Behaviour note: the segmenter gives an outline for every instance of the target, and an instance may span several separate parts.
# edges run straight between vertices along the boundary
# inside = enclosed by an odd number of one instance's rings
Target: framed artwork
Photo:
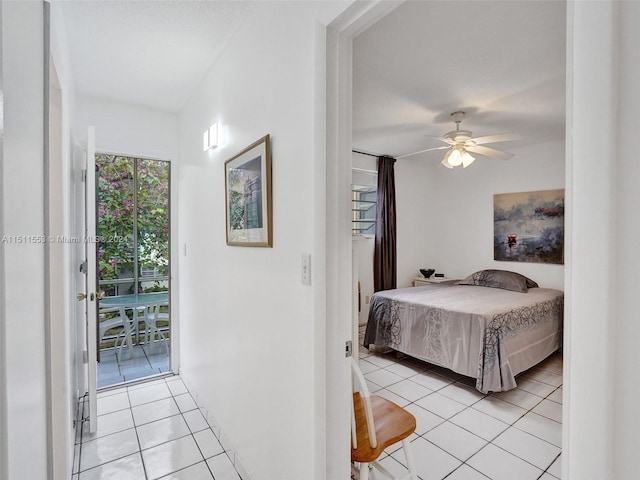
[[[564,189],[501,194],[494,195],[494,260],[507,261],[558,264],[564,264]]]
[[[226,236],[227,244],[233,246],[272,247],[272,214],[270,137],[268,134],[225,162],[226,225]]]

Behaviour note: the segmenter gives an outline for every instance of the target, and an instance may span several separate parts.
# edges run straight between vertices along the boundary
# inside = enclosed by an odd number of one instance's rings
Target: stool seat
[[[352,466],[352,477],[361,480],[369,480],[369,469],[374,469],[392,480],[418,480],[410,446],[409,438],[416,428],[416,419],[410,412],[390,401],[380,396],[370,394],[366,381],[359,367],[357,360],[352,357],[351,361],[353,384],[353,396],[351,425],[352,435],[351,462]],[[402,441],[402,449],[404,453],[406,462],[406,473],[401,477],[393,474],[377,461],[387,447]]]
[[[398,405],[382,397],[374,395],[370,396],[377,442],[377,447],[370,447],[369,433],[367,428],[363,402],[359,392],[354,392],[353,397],[355,412],[357,439],[357,448],[351,450],[351,461],[370,463],[378,458],[386,448],[410,436],[416,430],[416,421],[413,415]]]

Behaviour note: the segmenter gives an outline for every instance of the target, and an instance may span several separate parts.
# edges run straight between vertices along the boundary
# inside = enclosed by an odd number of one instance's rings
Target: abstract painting
[[[558,264],[564,264],[564,189],[500,194],[494,195],[494,260],[507,261]]]

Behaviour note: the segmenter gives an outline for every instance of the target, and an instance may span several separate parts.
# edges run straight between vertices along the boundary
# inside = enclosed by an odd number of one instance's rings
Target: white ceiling
[[[542,1],[406,1],[354,40],[354,92],[353,147],[368,152],[395,156],[443,144],[424,135],[437,136],[454,129],[449,113],[462,109],[468,113],[461,128],[473,131],[474,136],[513,132],[521,134],[521,140],[492,145],[505,150],[564,138],[565,100],[565,2],[560,0]],[[76,89],[82,94],[175,112],[179,111],[252,7],[251,1],[157,1],[62,0],[62,4]],[[413,158],[440,158],[443,152],[429,152]]]
[[[445,144],[424,135],[438,136],[456,128],[449,115],[458,109],[468,113],[460,127],[478,136],[512,132],[521,135],[521,140],[487,145],[508,151],[528,145],[562,139],[565,135],[565,57],[566,5],[564,1],[412,1],[404,3],[354,40],[354,64],[353,147],[366,152],[396,156]],[[439,160],[443,155],[443,151],[434,151],[411,157]]]
[[[239,1],[158,1],[62,0],[61,4],[68,38],[73,73],[77,91],[82,94],[127,103],[147,106],[173,112],[179,111],[204,76],[251,7],[251,2]]]

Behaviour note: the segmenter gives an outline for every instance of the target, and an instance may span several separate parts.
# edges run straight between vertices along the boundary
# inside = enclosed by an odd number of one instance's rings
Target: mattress
[[[560,290],[544,288],[530,288],[524,293],[482,286],[447,284],[439,284],[377,292],[371,298],[370,310],[363,345],[368,348],[372,345],[387,347],[425,361],[448,368],[463,375],[476,378],[476,388],[483,393],[505,391],[517,387],[515,375],[532,367],[560,348],[562,343],[562,334],[564,295]]]

